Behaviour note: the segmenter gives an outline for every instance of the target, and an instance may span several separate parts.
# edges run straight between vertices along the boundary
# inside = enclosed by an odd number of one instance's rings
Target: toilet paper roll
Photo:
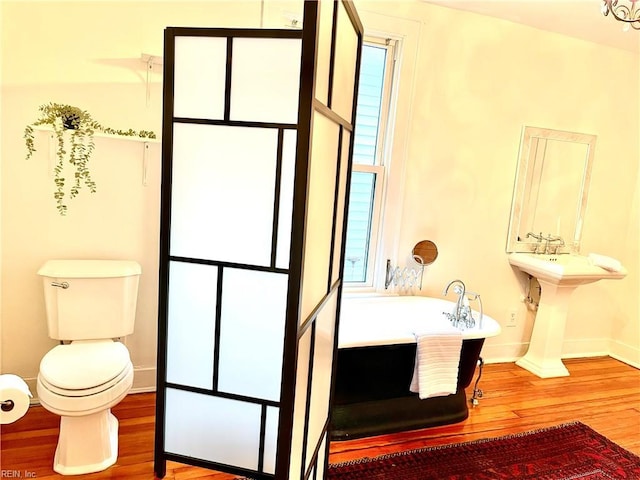
[[[31,394],[27,385],[21,377],[11,374],[2,374],[0,377],[0,424],[7,424],[12,423],[23,417],[26,413],[29,407]]]

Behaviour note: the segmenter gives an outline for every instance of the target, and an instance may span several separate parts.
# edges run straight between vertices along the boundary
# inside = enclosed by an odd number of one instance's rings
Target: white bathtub
[[[481,350],[486,338],[500,334],[500,325],[491,317],[484,315],[481,329],[477,321],[475,327],[462,330],[463,339],[458,368],[458,384],[455,394],[444,396],[421,399],[409,389],[415,366],[416,344],[415,333],[442,333],[455,330],[443,312],[452,313],[456,302],[434,298],[414,296],[369,296],[344,298],[341,305],[336,373],[331,422],[331,440],[342,440],[455,423],[465,420],[469,415],[465,388],[469,387],[481,358]],[[473,310],[474,319],[479,319],[480,312]]]
[[[346,348],[415,343],[415,333],[423,334],[428,332],[439,333],[450,331],[454,328],[444,314],[453,312],[455,305],[453,301],[421,296],[367,296],[363,297],[344,297],[341,305],[339,331],[339,348]],[[481,314],[473,309],[473,316],[476,320],[475,327],[462,330],[463,340],[470,339],[486,338],[498,335],[502,331],[499,323],[488,315],[483,315],[481,329],[478,320]],[[476,305],[472,302],[472,308]]]

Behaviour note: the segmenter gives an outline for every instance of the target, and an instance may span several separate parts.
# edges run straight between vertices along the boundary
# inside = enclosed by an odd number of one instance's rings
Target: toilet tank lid
[[[49,277],[62,278],[97,278],[120,277],[133,276],[141,274],[141,267],[137,262],[128,260],[49,260],[37,271],[38,275]]]

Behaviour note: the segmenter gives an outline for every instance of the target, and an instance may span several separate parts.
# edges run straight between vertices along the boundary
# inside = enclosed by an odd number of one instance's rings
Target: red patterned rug
[[[582,423],[575,422],[530,432],[439,447],[426,448],[377,457],[330,465],[326,480],[503,480],[640,480],[640,457],[622,448]]]

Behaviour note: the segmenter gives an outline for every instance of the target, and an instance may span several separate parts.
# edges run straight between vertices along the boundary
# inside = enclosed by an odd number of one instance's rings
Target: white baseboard
[[[134,381],[130,393],[137,393],[156,392],[156,366],[153,367],[138,367],[134,368]]]
[[[505,343],[503,344],[485,344],[482,349],[481,355],[485,363],[513,363],[524,355],[528,348],[528,343]]]
[[[640,348],[627,345],[621,342],[603,338],[567,340],[563,343],[562,358],[585,358],[592,357],[609,356],[632,366],[640,369]],[[481,354],[485,363],[512,363],[520,359],[526,352],[528,348],[528,342],[524,343],[515,343],[494,344],[484,345]]]
[[[609,353],[610,356],[615,359],[628,364],[636,368],[640,369],[640,348],[628,345],[616,340],[611,340],[610,344]]]
[[[572,339],[563,341],[561,358],[582,358],[604,356],[608,356],[610,349],[609,350],[610,341],[608,338],[589,338],[585,339]]]

